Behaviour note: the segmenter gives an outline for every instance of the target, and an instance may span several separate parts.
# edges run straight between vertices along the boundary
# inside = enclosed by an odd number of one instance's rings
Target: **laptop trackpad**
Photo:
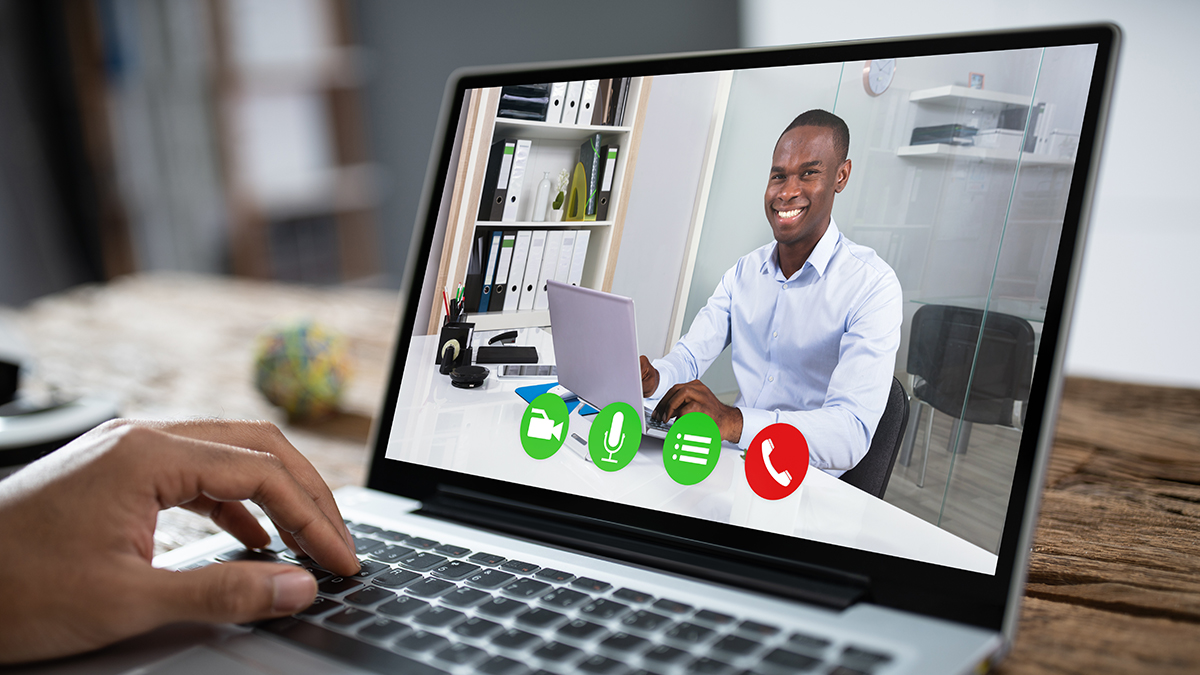
[[[263,671],[206,646],[197,646],[168,659],[146,670],[139,672],[148,675],[210,675],[215,672],[224,675],[263,675]]]

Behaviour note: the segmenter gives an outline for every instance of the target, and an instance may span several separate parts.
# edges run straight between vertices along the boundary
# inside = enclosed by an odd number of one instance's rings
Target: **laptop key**
[[[503,656],[494,656],[476,667],[476,671],[485,675],[517,675],[521,673],[527,672],[527,668],[521,663]]]
[[[314,617],[330,611],[344,606],[340,603],[323,597],[317,597],[310,606],[295,615],[299,616]]]
[[[637,652],[641,650],[650,643],[643,638],[625,633],[617,633],[600,642],[599,647],[610,652],[622,654],[628,654]]]
[[[378,607],[375,611],[380,614],[391,617],[398,618],[403,618],[424,610],[429,607],[429,604],[416,598],[405,596],[401,596],[390,602]]]
[[[360,560],[360,571],[353,576],[360,579],[367,578],[390,567],[382,563],[371,560]]]
[[[653,601],[654,597],[646,593],[627,588],[623,588],[613,592],[613,597],[618,599],[637,604],[643,604]]]
[[[371,582],[375,585],[391,589],[401,588],[417,580],[422,578],[420,574],[407,570],[399,569],[392,569],[375,577]]]
[[[488,589],[495,589],[507,583],[516,578],[514,575],[493,569],[486,569],[476,574],[472,575],[466,579],[466,583],[477,588]]]
[[[502,629],[501,625],[480,617],[473,617],[459,624],[451,631],[457,634],[469,638],[481,639],[493,634]]]
[[[273,552],[265,550],[248,549],[243,547],[229,550],[216,556],[217,560],[223,562],[246,561],[278,562],[278,556]]]
[[[819,659],[779,648],[769,653],[762,659],[762,664],[771,666],[787,672],[803,672],[813,670],[823,662]]]
[[[308,561],[309,562],[300,563],[300,566],[314,576],[317,582],[320,583],[334,576],[332,573],[316,565],[315,563]]]
[[[409,536],[404,539],[404,543],[415,548],[424,549],[432,549],[440,544],[438,542],[430,539],[413,536]]]
[[[643,656],[646,661],[657,664],[669,665],[679,663],[691,657],[689,653],[680,649],[666,645],[658,645]]]
[[[831,641],[827,639],[800,633],[793,633],[788,639],[789,646],[814,652],[820,652],[830,646]]]
[[[765,638],[770,637],[780,632],[779,628],[775,626],[764,624],[749,620],[747,620],[739,624],[736,630],[741,633],[758,638]]]
[[[580,577],[571,583],[572,586],[586,591],[597,593],[601,593],[606,591],[613,586],[609,583],[585,577]]]
[[[352,607],[346,607],[341,610],[326,617],[325,622],[329,625],[341,627],[347,627],[352,626],[373,617],[372,613]]]
[[[515,571],[522,574],[530,574],[540,569],[540,566],[526,562],[514,560],[509,560],[500,565],[501,568]]]
[[[466,665],[478,660],[486,656],[486,652],[473,646],[461,643],[456,643],[442,650],[435,655],[435,658],[441,661],[455,665]]]
[[[631,629],[642,632],[653,632],[670,623],[672,619],[646,610],[640,610],[624,618],[621,622],[623,628],[627,630]]]
[[[615,675],[625,670],[625,666],[622,662],[600,655],[594,655],[576,666],[578,671],[595,675]]]
[[[616,617],[628,610],[628,606],[614,601],[601,598],[590,603],[580,610],[580,615],[601,621],[607,621]]]
[[[692,607],[686,604],[664,598],[657,601],[652,605],[654,608],[671,614],[681,615],[691,611]]]
[[[499,648],[517,651],[528,649],[541,642],[537,636],[522,630],[513,628],[509,629],[498,635],[491,640],[491,644]]]
[[[494,598],[494,599],[481,605],[476,611],[482,615],[494,618],[506,618],[528,607],[525,603],[520,602],[506,598]]]
[[[344,600],[346,603],[362,607],[370,606],[389,599],[393,599],[396,597],[394,593],[375,586],[368,586],[345,597]]]
[[[465,618],[465,615],[455,610],[439,606],[435,606],[415,616],[411,621],[414,626],[418,626],[430,628],[444,628],[454,624]]]
[[[469,557],[468,561],[482,565],[489,566],[497,565],[507,560],[502,556],[483,552],[479,552]]]
[[[569,609],[585,602],[592,600],[591,596],[580,592],[569,589],[556,589],[545,595],[540,599],[544,605],[558,609]]]
[[[865,671],[859,670],[843,666],[836,666],[833,670],[829,671],[828,675],[870,675]]]
[[[581,619],[575,619],[558,629],[557,634],[561,637],[581,641],[585,641],[593,637],[606,630],[603,626]]]
[[[430,574],[445,579],[457,581],[467,577],[481,570],[481,568],[477,565],[457,560],[452,560],[436,568]]]
[[[529,578],[518,578],[517,580],[504,586],[500,591],[517,599],[527,599],[536,597],[540,595],[550,588],[549,584]]]
[[[515,623],[523,627],[533,629],[546,629],[557,624],[565,618],[562,614],[547,609],[539,608],[534,608],[517,617]]]
[[[470,549],[465,547],[448,544],[441,544],[433,549],[435,552],[452,557],[461,557],[470,553]]]
[[[387,563],[395,563],[407,556],[414,553],[414,549],[405,546],[397,545],[389,545],[381,549],[370,554],[372,558]]]
[[[361,587],[360,582],[352,578],[338,577],[333,577],[317,585],[320,592],[329,595],[337,595]]]
[[[400,559],[400,563],[406,567],[413,570],[423,572],[430,570],[446,562],[446,558],[442,556],[425,552],[416,552]]]
[[[732,671],[733,667],[727,663],[707,657],[702,657],[689,664],[686,672],[706,675],[711,674],[724,674]]]
[[[412,584],[405,589],[408,594],[422,598],[433,598],[454,588],[454,584],[448,581],[432,578],[427,578],[419,582]]]
[[[565,583],[570,581],[575,578],[575,575],[564,571],[557,570],[550,568],[543,568],[535,574],[536,577],[557,583]]]
[[[366,537],[353,537],[353,541],[355,545],[357,555],[367,555],[386,546],[382,541]]]
[[[407,534],[390,530],[382,530],[376,533],[375,532],[375,537],[384,539],[390,541],[402,541],[409,536]]]
[[[716,627],[721,627],[730,625],[734,622],[734,617],[709,610],[701,610],[692,617],[692,620]]]
[[[739,636],[727,635],[715,643],[712,648],[713,650],[741,656],[750,654],[758,649],[761,645],[758,643]]]
[[[372,535],[381,532],[382,528],[363,523],[357,523],[348,527],[353,531],[368,535]]]
[[[442,598],[442,603],[451,607],[464,608],[469,608],[493,596],[480,590],[468,588],[458,588]]]
[[[679,644],[692,645],[698,644],[704,641],[714,634],[714,630],[689,622],[682,622],[669,629],[665,634],[665,638],[669,641]]]
[[[580,650],[574,647],[558,642],[549,642],[533,652],[533,656],[540,659],[554,663],[560,663],[571,659],[581,654]]]
[[[842,652],[840,660],[841,664],[853,668],[868,670],[878,665],[891,661],[892,657],[889,655],[876,652],[854,646],[847,646]]]
[[[357,635],[364,638],[381,641],[385,641],[394,638],[404,631],[409,630],[406,625],[398,622],[383,618],[377,618],[372,622],[367,624],[357,630]]]
[[[415,653],[423,653],[443,648],[450,642],[445,638],[435,634],[418,630],[396,641],[395,646],[401,649]]]

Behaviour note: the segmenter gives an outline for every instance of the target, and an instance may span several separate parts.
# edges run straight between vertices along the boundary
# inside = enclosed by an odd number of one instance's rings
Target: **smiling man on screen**
[[[796,117],[776,142],[764,199],[765,212],[775,240],[743,256],[723,276],[713,294],[670,353],[652,363],[641,356],[643,396],[662,397],[653,415],[662,421],[694,411],[704,412],[716,421],[724,439],[746,449],[761,429],[776,422],[790,423],[803,433],[809,446],[811,465],[837,476],[856,465],[866,453],[887,401],[902,324],[901,288],[894,272],[872,249],[852,243],[841,234],[831,216],[835,195],[846,187],[851,171],[848,128],[842,119],[824,110],[811,110]],[[698,379],[727,346],[732,346],[733,368],[740,392],[734,407],[725,405]]]

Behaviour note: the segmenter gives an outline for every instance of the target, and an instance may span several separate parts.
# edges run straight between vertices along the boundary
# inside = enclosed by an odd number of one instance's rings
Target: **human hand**
[[[659,383],[659,374],[656,368],[653,367],[647,357],[641,354],[640,359],[641,376],[643,397],[648,397],[657,390]]]
[[[725,405],[719,401],[707,386],[697,379],[686,383],[676,384],[669,389],[657,405],[652,416],[662,422],[692,412],[702,412],[710,416],[717,424],[723,440],[735,443],[741,438],[743,420],[741,412],[738,408]]]
[[[317,589],[314,576],[294,566],[261,562],[223,563],[183,573],[151,567],[157,512],[176,505],[207,516],[250,548],[265,547],[271,538],[239,500],[249,499],[259,504],[273,521],[286,544],[336,573],[350,575],[359,569],[352,542],[329,489],[308,461],[270,423],[212,420],[169,423],[119,420],[104,424],[0,483],[0,593],[6,608],[0,615],[0,664],[47,658],[87,651],[176,621],[244,622],[294,613],[312,603]]]

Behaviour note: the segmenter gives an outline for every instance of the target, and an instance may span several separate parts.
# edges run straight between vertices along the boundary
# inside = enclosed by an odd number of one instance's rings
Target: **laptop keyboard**
[[[303,566],[318,579],[318,597],[311,606],[290,618],[265,622],[259,628],[377,672],[468,673],[507,675],[586,673],[597,675],[700,673],[816,673],[822,675],[860,675],[877,673],[894,659],[880,650],[836,642],[824,636],[785,630],[778,625],[723,613],[579,574],[349,521],[362,568],[354,577],[339,577],[277,544],[278,558],[270,552],[234,549],[216,557],[217,561],[275,559]]]

